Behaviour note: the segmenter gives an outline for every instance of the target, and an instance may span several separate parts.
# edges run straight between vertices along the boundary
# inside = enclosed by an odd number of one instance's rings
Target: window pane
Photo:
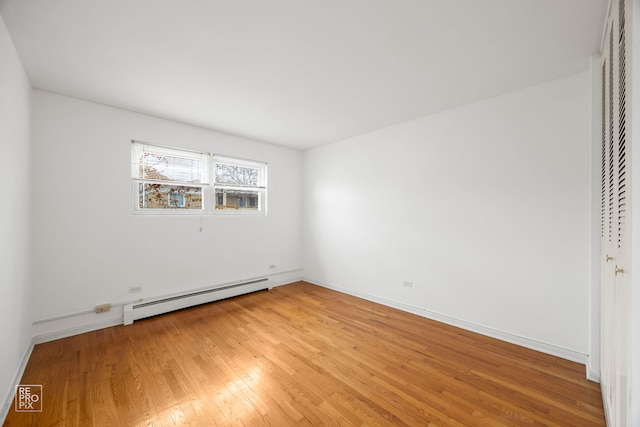
[[[221,184],[231,184],[251,186],[258,186],[258,168],[222,163],[216,163],[215,170],[215,182]]]
[[[203,209],[202,196],[202,187],[197,187],[185,186],[167,185],[151,183],[139,183],[139,207],[150,209]]]
[[[141,152],[138,160],[139,166],[139,178],[148,179],[200,183],[202,174],[201,171],[201,161],[196,159],[151,152]]]
[[[257,211],[259,208],[260,191],[233,190],[221,189],[216,189],[216,210],[226,210],[224,209],[232,210]]]

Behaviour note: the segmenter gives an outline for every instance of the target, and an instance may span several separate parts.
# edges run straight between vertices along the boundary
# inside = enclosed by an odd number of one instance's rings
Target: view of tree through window
[[[258,169],[249,167],[222,163],[217,163],[215,171],[216,176],[215,181],[216,183],[227,184],[231,184],[251,186],[258,186]]]
[[[200,160],[164,155],[152,152],[143,152],[139,161],[140,167],[140,178],[175,181],[186,182],[200,182],[201,176]]]
[[[215,163],[215,179],[214,183],[215,189],[216,199],[215,210],[222,210],[249,211],[256,211],[260,210],[261,202],[264,192],[260,187],[262,176],[260,171],[260,167],[255,167],[244,162],[237,164],[220,160]]]

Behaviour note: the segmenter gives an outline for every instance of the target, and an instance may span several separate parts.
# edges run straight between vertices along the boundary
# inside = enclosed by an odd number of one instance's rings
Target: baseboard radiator
[[[190,307],[215,301],[271,288],[269,285],[269,279],[266,277],[243,282],[220,286],[152,300],[127,304],[123,306],[124,322],[125,325],[130,325],[136,320],[158,315]]]

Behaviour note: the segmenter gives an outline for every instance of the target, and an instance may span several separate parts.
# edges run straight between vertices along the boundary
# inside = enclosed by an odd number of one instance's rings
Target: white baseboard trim
[[[473,332],[501,340],[510,343],[575,362],[586,365],[588,361],[588,355],[558,346],[518,335],[488,327],[439,313],[420,307],[414,306],[397,301],[375,295],[346,288],[338,287],[306,277],[302,279],[309,283],[361,298],[423,317]]]
[[[33,323],[33,342],[37,344],[51,341],[93,331],[105,328],[124,324],[123,307],[126,303],[112,304],[111,310],[107,312],[96,314],[94,310],[90,310],[58,316],[47,319],[39,320]],[[270,287],[280,286],[302,280],[302,269],[293,269],[288,271],[276,272],[268,275]]]
[[[37,321],[33,323],[33,340],[35,344],[43,343],[109,327],[123,324],[123,312],[121,304],[112,305],[110,312],[96,313],[93,310],[60,316],[54,318]]]
[[[602,383],[600,383],[600,389],[603,402],[603,406],[605,418],[605,426],[613,426],[613,423],[611,421],[611,409],[609,403],[607,399],[607,394],[603,387]]]
[[[289,284],[303,280],[302,275],[303,269],[299,268],[280,272],[272,273],[268,275],[271,287],[275,287],[284,285]]]
[[[600,371],[599,367],[593,367],[591,357],[589,357],[587,362],[586,365],[586,378],[591,381],[593,382],[600,383]]]
[[[14,404],[14,399],[16,387],[19,385],[34,347],[33,339],[23,353],[17,368],[12,379],[11,386],[2,401],[2,406],[0,414],[0,419],[4,425],[4,423],[12,405]]]

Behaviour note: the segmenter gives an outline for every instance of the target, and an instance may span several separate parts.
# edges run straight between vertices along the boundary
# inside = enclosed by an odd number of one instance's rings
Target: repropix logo
[[[15,412],[42,412],[42,385],[16,385],[15,406]]]

